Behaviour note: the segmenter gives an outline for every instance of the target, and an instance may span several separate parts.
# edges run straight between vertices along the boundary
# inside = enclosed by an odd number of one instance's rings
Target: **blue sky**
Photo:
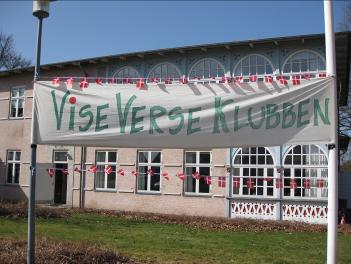
[[[163,48],[168,48],[180,46],[241,40],[274,37],[320,33],[324,32],[323,7],[323,1],[154,1],[55,1],[50,8],[50,17],[44,20],[42,47],[42,64],[92,57]],[[0,1],[0,31],[15,36],[15,48],[24,56],[34,61],[37,21],[32,15],[32,1]],[[334,16],[336,26],[342,19],[344,10],[348,1],[334,1]]]

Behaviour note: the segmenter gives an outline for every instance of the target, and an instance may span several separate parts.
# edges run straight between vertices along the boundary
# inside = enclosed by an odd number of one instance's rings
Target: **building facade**
[[[219,217],[292,220],[326,224],[328,187],[328,147],[324,145],[260,147],[221,149],[149,149],[103,148],[60,146],[38,146],[38,158],[36,198],[38,202],[60,203],[69,206],[160,213]],[[188,79],[193,82],[219,82],[223,77],[231,79],[240,78],[241,82],[259,81],[264,81],[265,76],[283,76],[290,81],[294,75],[300,78],[317,78],[325,72],[325,57],[324,36],[319,35],[291,37],[227,43],[177,48],[88,59],[45,65],[41,67],[41,80],[50,80],[55,77],[95,78],[100,77],[106,80],[116,77],[117,81],[130,84],[131,89],[138,78],[161,85],[170,80]],[[17,200],[27,199],[29,186],[30,137],[33,93],[33,67],[22,69],[0,72],[0,127],[2,134],[0,141],[0,199]],[[350,32],[336,34],[337,58],[337,70],[339,90],[339,105],[347,103],[350,66]],[[177,174],[191,175],[195,173],[212,177],[212,183],[206,182],[206,177],[180,179]],[[229,190],[228,178],[231,170],[233,177],[233,189]],[[96,165],[98,171],[94,173],[88,171],[91,165]],[[138,171],[137,177],[129,173],[124,175],[122,171]],[[113,173],[102,172],[106,166],[111,166]],[[169,175],[169,179],[164,178],[165,171]],[[351,199],[346,206],[351,207]],[[276,181],[280,176],[281,182]]]

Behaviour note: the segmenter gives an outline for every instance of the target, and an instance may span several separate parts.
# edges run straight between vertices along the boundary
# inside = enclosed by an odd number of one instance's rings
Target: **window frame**
[[[282,197],[285,199],[303,200],[307,199],[316,200],[327,200],[329,195],[323,195],[326,193],[328,194],[328,156],[326,152],[319,146],[314,144],[309,144],[307,145],[294,145],[289,147],[285,152],[282,160],[284,169],[283,180],[283,188]],[[310,157],[315,154],[311,152],[311,147],[314,146],[318,148],[318,152],[319,160],[320,162],[320,156],[324,156],[326,164],[320,164],[314,165],[308,164],[294,164],[293,159],[294,156],[300,156],[301,163],[303,162],[303,156],[308,156],[308,160],[310,160]],[[290,185],[285,186],[285,181],[286,179],[291,181],[291,179],[300,179],[300,188],[298,185],[297,188],[301,189],[299,196],[295,195],[295,191],[291,192]],[[309,194],[312,188],[316,190],[316,196],[303,196],[302,193],[304,189],[303,179],[309,179],[311,184],[310,189],[307,189]],[[324,187],[321,188],[316,186],[318,180],[324,180]],[[293,152],[295,147],[301,146],[301,153],[296,154]],[[293,156],[292,157],[292,164],[286,164],[286,160],[289,155]],[[308,145],[309,151],[306,155],[303,152],[303,147]],[[308,170],[308,177],[302,177],[303,170]],[[295,170],[300,170],[300,177],[295,177]],[[316,170],[316,177],[311,177],[311,170]],[[285,189],[290,189],[290,195],[285,195]],[[286,176],[286,171],[289,170],[290,176]],[[326,176],[327,177],[323,177],[323,169]],[[312,182],[312,179],[315,180],[315,183]],[[314,187],[311,185],[315,185]]]
[[[105,168],[109,165],[111,166],[115,166],[115,170],[112,172],[116,174],[115,175],[114,188],[108,188],[107,185],[108,181],[108,177],[109,175],[105,172],[101,172],[104,173],[104,186],[103,188],[99,187],[96,187],[96,181],[97,173],[98,172],[94,173],[94,190],[97,191],[110,191],[114,192],[117,191],[117,176],[118,156],[118,151],[116,150],[96,150],[95,153],[95,165],[96,167],[104,165],[104,169]],[[114,162],[109,162],[108,160],[109,156],[108,153],[112,152],[110,153],[115,152],[116,154],[116,161]],[[105,153],[105,162],[97,161],[97,154],[100,153]]]
[[[191,175],[187,175],[186,168],[192,167],[191,168],[195,167],[197,172],[200,172],[200,167],[204,167],[209,168],[209,175],[204,175],[207,176],[212,177],[212,162],[213,158],[212,151],[210,150],[186,150],[184,153],[184,174],[186,177],[183,183],[183,191],[184,195],[189,196],[207,196],[212,195],[212,184],[209,185],[209,189],[208,193],[200,192],[199,191],[200,180],[199,179],[195,179],[195,192],[193,192],[187,191],[187,179],[192,177]],[[210,154],[210,162],[208,163],[200,163],[200,154],[204,152]],[[187,163],[187,153],[196,153],[196,162],[194,163]]]
[[[142,149],[137,151],[137,163],[136,170],[139,174],[136,178],[136,193],[141,194],[160,194],[162,191],[162,178],[161,173],[162,175],[162,170],[163,154],[161,150],[146,150]],[[139,183],[138,178],[140,177],[139,168],[140,166],[147,167],[148,171],[152,167],[158,167],[160,168],[159,179],[159,190],[151,190],[151,177],[154,177],[155,175],[152,176],[148,174],[146,175],[147,179],[146,186],[146,190],[139,190]],[[160,162],[158,163],[153,163],[151,159],[151,157],[152,153],[156,153],[160,153]],[[139,159],[139,153],[147,153],[147,162],[140,162]]]
[[[137,79],[141,78],[141,76],[139,72],[135,67],[129,66],[125,66],[115,71],[114,75],[113,73],[113,78],[116,78],[117,83],[122,84],[124,79],[129,78],[130,78],[131,83],[136,83],[137,81]],[[135,71],[136,75],[137,76],[124,76],[124,72],[127,68],[130,73],[131,70]],[[123,72],[123,76],[122,77],[118,77],[119,73],[120,73]]]
[[[19,185],[21,172],[21,167],[22,151],[17,149],[10,149],[6,151],[6,184],[11,185]],[[15,182],[16,177],[15,176],[16,167],[14,166],[12,166],[12,180],[13,181],[9,182],[9,177],[8,172],[9,168],[9,164],[13,164],[14,165],[19,164],[18,181],[19,182]],[[9,153],[12,152],[13,152],[13,159],[11,160],[7,159],[9,158]],[[18,160],[15,159],[16,155],[16,153],[20,153],[20,159]]]
[[[315,51],[310,49],[303,49],[294,52],[287,57],[282,65],[282,73],[285,74],[297,75],[300,74],[314,73],[325,72],[326,70],[326,61],[324,57],[322,55]],[[297,72],[293,71],[293,66],[292,68],[293,61],[290,61],[294,58],[293,57],[301,53],[305,53],[303,52],[313,54],[318,58],[324,63],[324,70],[318,69],[316,71],[311,71],[309,70],[309,65],[307,70],[308,71],[301,71],[301,60],[300,58],[299,65],[300,71]],[[290,70],[289,72],[285,72],[285,68],[288,63],[290,63]],[[310,63],[309,57],[307,62],[308,66]],[[317,68],[320,66],[317,62]],[[315,76],[311,76],[312,78]]]
[[[243,153],[243,147],[236,150],[233,156],[232,162],[233,174],[233,182],[236,177],[239,177],[240,181],[240,186],[238,194],[234,192],[234,183],[231,191],[234,198],[235,197],[260,198],[266,199],[264,198],[270,199],[275,198],[279,195],[279,191],[275,187],[275,181],[279,175],[276,169],[276,161],[274,156],[271,152],[268,147],[244,147],[249,149],[249,154]],[[254,169],[256,170],[256,176],[252,176],[252,179],[255,179],[255,194],[251,194],[251,190],[246,194],[244,194],[244,187],[247,188],[247,185],[244,185],[244,179],[250,179],[251,177],[251,170]],[[257,164],[251,164],[251,155],[253,154],[251,150],[252,148],[256,148],[256,157],[260,156],[264,156],[265,162],[264,164],[259,164],[257,159]],[[262,185],[263,191],[262,195],[257,194],[257,190],[258,186],[257,183],[258,179],[263,179],[262,180]],[[249,164],[243,163],[242,155],[249,155]],[[271,181],[273,185],[268,185],[268,181],[263,180],[264,179],[269,177],[275,178]],[[238,155],[241,155],[240,164],[236,164],[235,160]],[[263,169],[263,178],[259,176],[257,172],[259,169]],[[263,148],[266,152],[263,154],[259,154],[258,148]],[[267,156],[270,156],[272,160],[272,164],[267,164]],[[273,191],[272,195],[268,195],[267,191],[270,187]],[[244,174],[244,169],[248,169],[250,174],[246,176]],[[269,169],[273,171],[273,175],[268,175],[268,171]],[[239,176],[234,174],[236,169],[240,170],[239,171]]]
[[[11,87],[10,91],[9,106],[8,118],[11,119],[23,119],[24,117],[25,98],[26,85],[19,85],[19,86],[15,86]],[[17,96],[13,97],[12,95],[12,91],[15,89],[22,89],[23,87],[23,95],[21,96]],[[22,116],[18,116],[18,111],[19,107],[18,106],[19,102],[22,98],[23,101]],[[16,108],[15,106],[16,115],[14,116],[12,116],[12,101],[13,101],[16,100]],[[19,92],[18,93],[19,95]]]
[[[182,75],[179,69],[174,63],[168,62],[161,62],[152,67],[147,76],[147,81],[148,83],[151,78],[159,78],[160,82],[164,82],[167,78],[170,78],[177,81],[181,78]],[[168,72],[169,68],[167,67],[173,67],[178,75],[179,76],[171,77],[173,76],[169,76]],[[161,77],[159,77],[151,76],[151,74],[155,72],[158,67],[161,67]],[[162,66],[163,66],[166,65],[166,76],[162,77]]]
[[[243,77],[243,81],[249,81],[249,77],[252,75],[253,76],[257,76],[257,80],[260,81],[264,81],[264,76],[270,76],[274,75],[276,70],[272,62],[265,56],[261,54],[256,53],[252,53],[245,56],[239,60],[236,64],[233,69],[233,77],[237,77],[241,76]],[[264,62],[263,66],[264,68],[264,73],[262,74],[258,74],[257,71],[259,65],[257,63],[257,59],[258,57],[262,58]],[[245,60],[248,59],[249,63],[247,67],[248,67],[249,71],[248,75],[243,75],[243,61]],[[251,57],[252,57],[255,56],[256,64],[255,69],[256,67],[256,72],[251,74],[250,70],[251,66]],[[269,65],[272,69],[272,73],[267,73],[267,65]],[[236,75],[236,72],[239,67],[241,68],[241,75]]]
[[[221,62],[216,59],[207,57],[208,58],[203,58],[198,60],[193,64],[188,72],[188,76],[189,80],[195,80],[197,79],[192,77],[197,77],[204,80],[208,79],[210,80],[214,78],[214,81],[216,81],[216,79],[226,76],[226,70],[224,66]],[[216,63],[216,76],[205,76],[206,66],[205,64],[207,61]],[[202,69],[201,68],[202,74],[202,76],[192,76],[192,72],[195,71],[196,74],[195,68],[200,66],[201,63]],[[220,70],[223,70],[223,74],[221,76],[219,73]],[[211,73],[211,68],[209,68],[209,73]]]

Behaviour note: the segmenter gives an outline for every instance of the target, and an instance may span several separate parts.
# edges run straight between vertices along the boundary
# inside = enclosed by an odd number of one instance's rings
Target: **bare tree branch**
[[[14,49],[14,40],[12,36],[10,35],[6,35],[0,32],[0,70],[4,69],[9,70],[17,68],[21,68],[29,66],[31,63],[31,61],[24,58],[17,52]]]

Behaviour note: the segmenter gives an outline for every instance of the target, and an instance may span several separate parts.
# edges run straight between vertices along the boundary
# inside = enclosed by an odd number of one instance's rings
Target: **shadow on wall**
[[[0,200],[15,201],[28,201],[29,185],[29,166],[21,166],[21,173],[20,177],[24,177],[26,180],[20,179],[21,185],[16,185],[6,184],[6,163],[0,158]],[[52,163],[38,163],[37,165],[36,190],[36,203],[52,203],[54,196],[54,176],[51,177],[47,174],[46,169],[52,167]]]

